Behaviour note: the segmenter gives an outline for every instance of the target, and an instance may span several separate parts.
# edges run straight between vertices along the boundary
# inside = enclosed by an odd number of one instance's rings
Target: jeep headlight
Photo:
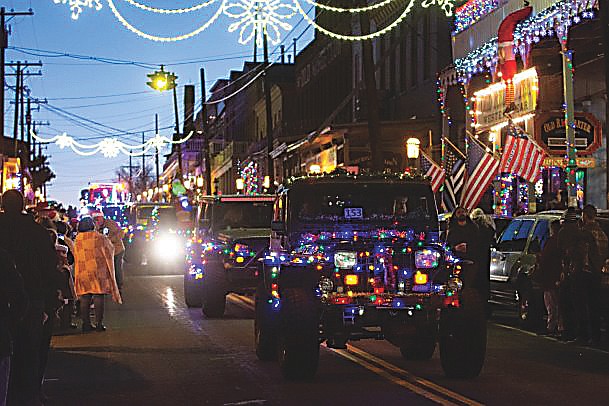
[[[155,240],[155,255],[162,259],[175,259],[181,254],[183,249],[183,245],[179,237],[174,234],[166,233],[158,236]]]
[[[437,267],[441,254],[437,251],[429,249],[424,249],[415,252],[415,264],[416,268],[429,269]]]
[[[319,282],[319,286],[321,290],[323,293],[327,293],[332,291],[334,287],[334,283],[333,282],[330,278],[326,277],[322,277]]]
[[[341,251],[337,251],[334,255],[334,263],[337,268],[342,269],[348,269],[353,268],[356,264],[357,260],[357,256],[356,252]]]
[[[454,292],[458,292],[462,289],[463,283],[461,279],[459,278],[451,278],[447,281],[447,285],[448,289]]]

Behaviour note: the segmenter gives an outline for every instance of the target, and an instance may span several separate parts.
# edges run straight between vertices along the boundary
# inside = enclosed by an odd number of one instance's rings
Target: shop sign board
[[[535,137],[537,142],[551,154],[566,154],[566,135],[564,114],[558,111],[539,113],[535,118]],[[575,115],[575,145],[578,155],[589,155],[596,151],[601,145],[602,131],[602,127],[600,123],[592,113],[578,112]]]
[[[475,125],[477,131],[483,131],[488,129],[507,120],[505,113],[506,108],[505,103],[505,96],[506,86],[502,81],[491,85],[481,90],[474,93],[474,102]],[[537,98],[539,90],[538,85],[538,77],[535,68],[532,68],[515,75],[513,82],[514,84],[514,110],[511,115],[515,118],[534,112],[537,106]]]
[[[567,164],[567,158],[563,157],[551,156],[547,156],[543,162],[543,167],[557,167],[566,168]],[[592,168],[596,167],[596,162],[595,158],[589,157],[576,157],[576,164],[578,168]]]

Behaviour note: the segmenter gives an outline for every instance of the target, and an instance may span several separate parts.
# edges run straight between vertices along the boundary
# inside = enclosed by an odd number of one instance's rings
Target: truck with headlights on
[[[428,181],[419,175],[354,175],[338,172],[331,174],[306,176],[292,179],[279,189],[274,206],[269,251],[263,259],[255,301],[255,348],[259,360],[278,360],[282,374],[289,379],[309,379],[317,372],[320,343],[330,348],[345,349],[349,341],[365,339],[385,339],[398,347],[405,359],[430,359],[438,342],[442,367],[448,377],[473,377],[479,374],[484,362],[486,347],[486,324],[483,298],[469,283],[475,270],[474,264],[460,262],[439,239],[438,219],[434,195]]]
[[[227,293],[253,293],[255,289],[261,257],[268,247],[274,195],[223,195],[204,198],[196,210],[195,231],[187,246],[187,257],[184,278],[184,291],[186,304],[190,307],[202,307],[203,314],[209,317],[221,317],[225,311],[226,297]]]

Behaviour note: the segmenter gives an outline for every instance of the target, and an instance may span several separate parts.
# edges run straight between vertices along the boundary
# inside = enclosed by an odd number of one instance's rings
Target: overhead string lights
[[[127,144],[113,137],[107,137],[100,141],[94,144],[84,144],[79,142],[75,139],[64,132],[53,137],[49,138],[40,137],[33,130],[30,135],[37,141],[41,143],[54,143],[62,149],[66,148],[70,148],[76,153],[83,156],[91,156],[99,153],[108,158],[112,158],[116,157],[121,153],[131,156],[141,156],[147,153],[153,148],[161,150],[167,145],[176,144],[181,144],[187,141],[193,136],[194,132],[190,132],[187,136],[179,140],[174,141],[164,136],[157,134],[143,143],[134,145]]]
[[[168,15],[176,15],[194,12],[213,6],[218,7],[202,25],[191,31],[180,35],[170,36],[161,36],[148,33],[138,28],[124,17],[116,5],[116,0],[106,0],[110,10],[118,21],[128,30],[145,39],[160,42],[174,42],[189,39],[199,34],[208,28],[223,15],[235,21],[227,26],[229,32],[239,32],[239,43],[244,45],[254,40],[258,46],[262,47],[264,35],[274,45],[281,43],[281,30],[288,31],[293,27],[288,21],[298,13],[309,24],[322,33],[337,39],[353,41],[370,40],[385,34],[397,27],[413,9],[417,0],[382,0],[366,6],[349,8],[336,7],[310,0],[303,1],[322,10],[339,13],[361,13],[372,12],[386,7],[390,14],[399,14],[393,21],[377,31],[364,35],[354,35],[334,32],[330,27],[323,27],[302,8],[301,0],[207,0],[191,7],[172,9],[157,8],[136,0],[123,0],[127,5],[152,13]],[[86,6],[99,11],[102,7],[102,0],[52,0],[56,4],[68,4],[72,12],[72,17],[76,21]],[[436,6],[444,11],[447,16],[453,16],[454,0],[420,0],[421,7],[426,8]],[[403,7],[403,11],[395,12]]]

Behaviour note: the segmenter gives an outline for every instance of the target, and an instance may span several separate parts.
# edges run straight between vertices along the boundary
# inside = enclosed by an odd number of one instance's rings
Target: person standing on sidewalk
[[[123,240],[123,231],[119,224],[113,220],[106,218],[102,212],[93,212],[93,217],[97,231],[107,236],[114,247],[114,265],[116,282],[122,294],[123,278],[123,259],[125,248]]]
[[[558,285],[560,281],[562,270],[562,255],[558,243],[558,237],[561,227],[559,220],[555,220],[550,223],[550,235],[545,244],[538,258],[537,267],[537,271],[535,274],[535,280],[542,286],[544,293],[544,302],[547,313],[547,328],[545,333],[553,336],[558,334],[558,332],[564,330],[560,314]]]
[[[600,343],[601,333],[601,275],[602,269],[609,254],[609,243],[608,238],[596,220],[597,214],[596,208],[592,205],[587,205],[583,207],[582,216],[582,229],[587,236],[588,241],[593,240],[596,249],[591,251],[595,253],[590,259],[590,265],[591,277],[589,287],[590,296],[589,297],[590,343],[596,345]]]
[[[13,354],[9,387],[9,405],[40,405],[40,390],[39,371],[44,324],[49,322],[49,315],[44,311],[56,301],[59,277],[56,270],[56,254],[47,231],[33,220],[31,216],[24,213],[24,197],[18,190],[8,190],[2,196],[2,206],[3,212],[0,216],[0,247],[6,250],[14,259],[17,270],[22,276],[26,293],[29,299],[29,304],[26,313],[15,329]]]
[[[13,344],[13,333],[15,325],[19,322],[25,313],[27,305],[27,297],[23,285],[23,281],[20,275],[16,270],[15,265],[8,252],[0,249],[0,406],[6,406],[10,371],[10,367]]]
[[[75,243],[75,291],[81,302],[82,331],[86,332],[94,330],[101,332],[106,329],[103,323],[105,298],[105,294],[111,294],[114,301],[120,304],[122,301],[115,278],[113,257],[114,253],[113,245],[107,237],[95,231],[94,219],[85,216],[78,225],[78,233]],[[95,311],[95,327],[91,325],[89,310],[93,300]]]

